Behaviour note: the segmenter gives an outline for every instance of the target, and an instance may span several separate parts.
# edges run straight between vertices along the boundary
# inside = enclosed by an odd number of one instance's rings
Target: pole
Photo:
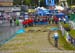
[[[71,0],[71,4],[72,6],[72,2],[74,1]]]
[[[48,7],[48,0],[46,0],[46,4]]]
[[[40,7],[40,0],[38,0],[38,4]]]
[[[23,1],[25,0],[21,0],[21,11],[22,17],[24,12],[23,5]]]
[[[21,5],[23,5],[23,0],[21,1]]]

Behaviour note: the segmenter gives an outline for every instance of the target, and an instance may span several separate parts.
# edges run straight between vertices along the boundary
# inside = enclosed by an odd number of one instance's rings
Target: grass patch
[[[74,46],[66,41],[66,39],[61,35],[61,31],[58,31],[59,35],[60,35],[59,40],[59,44],[66,50],[75,50]]]
[[[75,37],[75,30],[72,30],[69,32],[74,39]]]
[[[35,49],[36,50],[31,50],[33,49],[25,51],[17,52],[13,52],[16,53],[41,53],[39,51]]]
[[[68,24],[62,24],[64,28],[66,31],[70,31],[71,29],[70,25]]]

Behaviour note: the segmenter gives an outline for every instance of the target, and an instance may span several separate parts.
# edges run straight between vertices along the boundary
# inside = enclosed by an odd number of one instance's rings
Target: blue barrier
[[[21,29],[17,31],[16,34],[20,34],[25,32],[25,30],[23,29]]]
[[[40,21],[42,22],[34,22],[34,24],[39,25],[47,25],[48,23],[49,22],[44,22]]]
[[[57,27],[52,27],[54,28],[50,28],[50,30],[55,31],[60,29]]]

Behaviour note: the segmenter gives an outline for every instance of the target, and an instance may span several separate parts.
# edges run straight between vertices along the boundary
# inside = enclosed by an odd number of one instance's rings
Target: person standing
[[[50,24],[50,17],[48,17],[48,24]]]
[[[74,37],[73,42],[74,48],[75,46],[75,39]]]
[[[54,16],[52,16],[50,20],[51,20],[51,24],[54,24]]]
[[[67,23],[69,23],[69,16],[67,14],[65,17]]]
[[[18,19],[15,21],[17,26],[19,26],[19,20]]]
[[[13,18],[14,22],[14,27],[16,24],[16,18]]]
[[[40,21],[41,26],[43,23],[43,18],[41,16],[39,19]]]
[[[64,17],[63,20],[64,24],[66,24],[66,19]]]
[[[60,19],[59,17],[59,24],[62,20],[61,17]]]
[[[59,19],[57,18],[59,17],[54,16],[54,20],[55,24],[58,24]]]
[[[10,20],[10,26],[12,26],[13,20],[12,22],[12,18],[10,18],[9,22]]]
[[[48,23],[51,24],[51,16],[49,16],[48,19]]]

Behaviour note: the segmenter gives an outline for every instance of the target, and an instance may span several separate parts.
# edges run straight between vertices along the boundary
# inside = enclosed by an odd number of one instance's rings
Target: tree
[[[13,0],[13,4],[15,5],[19,4],[17,5],[20,5],[22,4],[22,0]],[[23,4],[26,5],[24,4],[28,5],[31,4],[31,0],[23,0]]]
[[[71,0],[71,5],[75,5],[75,0]]]
[[[21,0],[13,0],[13,4],[16,5],[21,5]]]
[[[55,2],[58,6],[59,3],[59,0],[55,0]]]
[[[31,0],[24,0],[23,4],[27,5],[31,5]]]
[[[71,5],[75,5],[75,0],[67,0],[69,7]]]
[[[40,0],[40,4],[41,2],[40,6],[44,6],[45,8],[46,4],[46,0]]]
[[[67,0],[69,7],[71,4],[71,0]]]
[[[37,5],[38,7],[39,3],[39,0],[23,0],[23,4],[25,5],[29,5],[36,6]],[[21,5],[22,4],[22,0],[14,0],[13,4],[14,2],[14,5],[18,5],[16,4]],[[46,6],[46,0],[40,0],[40,6]],[[58,0],[57,1],[55,0],[56,3],[58,3]]]

